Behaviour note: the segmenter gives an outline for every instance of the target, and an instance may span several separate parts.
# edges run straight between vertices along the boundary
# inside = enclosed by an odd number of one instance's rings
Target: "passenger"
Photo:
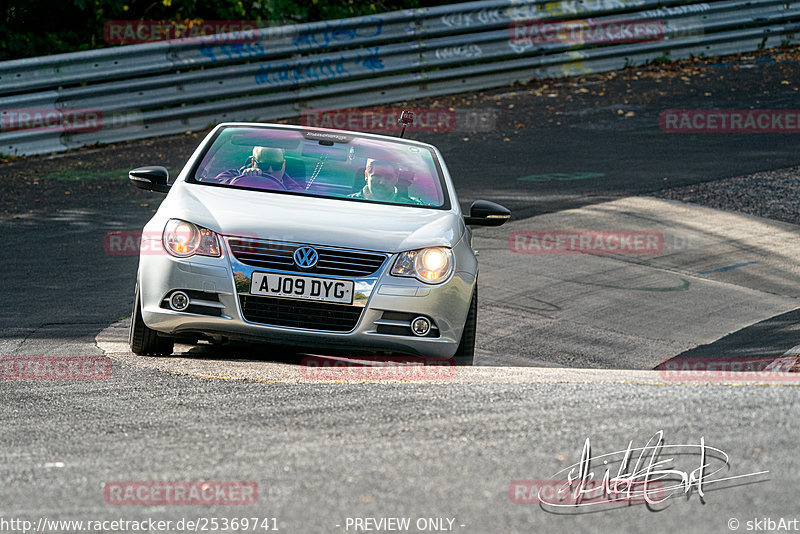
[[[404,192],[398,187],[400,172],[397,166],[390,162],[373,159],[368,159],[365,170],[365,186],[359,191],[348,196],[350,198],[402,203],[407,204],[422,205],[423,203],[420,199],[410,196],[407,192],[407,183]]]

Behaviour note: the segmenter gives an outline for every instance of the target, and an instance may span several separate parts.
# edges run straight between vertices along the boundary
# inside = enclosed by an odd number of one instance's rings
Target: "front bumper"
[[[149,247],[142,243],[142,250],[162,251],[141,255],[138,279],[142,301],[142,317],[148,327],[168,335],[287,345],[309,350],[347,352],[391,352],[448,359],[455,353],[463,330],[475,282],[477,265],[471,251],[460,243],[454,249],[457,269],[446,282],[436,285],[427,285],[414,279],[395,277],[388,274],[396,256],[389,253],[378,271],[371,275],[354,277],[321,275],[256,267],[242,263],[232,254],[228,238],[223,240],[223,255],[218,258],[199,256],[181,259],[169,255],[157,246]],[[270,304],[279,304],[278,312],[291,310],[295,317],[313,316],[305,301],[249,295],[250,282],[253,272],[267,272],[354,281],[354,305],[336,305],[352,317],[357,309],[362,310],[352,328],[337,326],[347,331],[335,331],[325,327],[306,328],[296,321],[282,321],[293,326],[266,324],[254,321],[252,308],[242,308],[248,300],[268,299]],[[165,305],[165,297],[175,290],[188,290],[200,304],[217,303],[208,308],[192,306],[188,309],[199,313],[176,312]],[[425,337],[418,337],[396,326],[403,323],[404,318],[421,315],[430,318],[439,330]]]

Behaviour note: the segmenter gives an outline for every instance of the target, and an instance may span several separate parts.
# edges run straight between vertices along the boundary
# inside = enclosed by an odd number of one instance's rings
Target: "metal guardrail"
[[[268,120],[298,116],[303,109],[354,107],[496,87],[537,78],[569,76],[644,64],[661,57],[677,59],[700,55],[713,56],[797,43],[800,30],[800,4],[783,0],[721,0],[703,3],[677,0],[489,0],[338,20],[262,29],[247,34],[233,33],[17,60],[0,63],[0,121],[0,153],[31,154],[61,151],[90,144],[114,142],[202,129],[214,123],[232,120]],[[514,38],[513,23],[535,24],[578,19],[594,27],[619,21],[656,21],[661,29],[660,38],[637,42],[532,42]],[[14,129],[12,114],[30,110],[50,110],[54,126]],[[65,126],[77,112],[85,123]]]

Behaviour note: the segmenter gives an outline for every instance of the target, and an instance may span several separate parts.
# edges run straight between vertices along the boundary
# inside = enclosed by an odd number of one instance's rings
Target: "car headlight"
[[[397,276],[414,277],[426,283],[439,283],[446,279],[453,270],[454,261],[451,249],[443,247],[431,247],[425,249],[403,252],[397,258],[391,271],[392,275]]]
[[[220,248],[217,234],[212,231],[189,222],[177,219],[170,219],[165,227],[163,234],[163,243],[166,250],[172,255],[181,258],[185,258],[193,255],[220,256]]]

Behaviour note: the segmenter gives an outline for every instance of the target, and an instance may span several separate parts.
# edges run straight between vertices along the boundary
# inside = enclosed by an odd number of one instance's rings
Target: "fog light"
[[[184,311],[189,305],[189,298],[187,294],[180,291],[175,291],[170,298],[170,306],[173,310],[178,311]]]
[[[417,317],[411,322],[411,326],[412,332],[416,335],[421,337],[427,335],[430,330],[430,323],[428,319],[424,317]]]

